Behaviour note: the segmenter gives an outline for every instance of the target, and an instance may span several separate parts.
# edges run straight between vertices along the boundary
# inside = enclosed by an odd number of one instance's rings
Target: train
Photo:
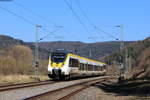
[[[104,75],[107,73],[107,68],[106,63],[101,62],[96,60],[94,60],[84,57],[82,57],[78,55],[67,50],[61,49],[57,49],[50,53],[48,67],[48,74],[49,78],[53,79],[54,80],[59,80],[64,79],[64,80],[72,78],[77,78],[78,76],[78,78],[95,76]]]

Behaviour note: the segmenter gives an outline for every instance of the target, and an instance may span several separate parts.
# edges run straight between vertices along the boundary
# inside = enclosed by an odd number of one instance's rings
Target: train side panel
[[[51,60],[54,59],[50,57],[49,59],[48,70],[49,74],[48,74],[50,78],[54,79],[58,79],[68,77],[80,77],[89,76],[104,75],[106,72],[105,63],[103,63],[96,61],[92,60],[82,57],[72,54],[68,53],[64,61],[62,62],[55,62]]]

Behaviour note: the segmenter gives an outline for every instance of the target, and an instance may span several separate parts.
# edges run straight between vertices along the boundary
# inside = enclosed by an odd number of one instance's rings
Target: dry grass
[[[35,78],[35,76],[33,75],[9,75],[5,76],[0,76],[0,84],[11,83],[19,83],[32,82],[36,81]],[[40,75],[40,80],[42,80],[40,81],[49,80],[48,76],[46,75]]]

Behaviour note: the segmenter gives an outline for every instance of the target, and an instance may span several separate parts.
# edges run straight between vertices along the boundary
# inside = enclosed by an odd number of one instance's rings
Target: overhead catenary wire
[[[35,26],[36,24],[32,21],[22,16],[21,16],[14,12],[4,7],[0,6],[0,10],[1,9],[19,18],[20,19],[21,19],[30,24]]]
[[[77,0],[76,1],[76,3],[79,9],[88,22],[95,30],[94,26],[95,27],[96,26],[92,21],[87,15],[81,6],[79,1]],[[100,32],[96,30],[96,33],[99,34],[101,33],[98,33]],[[101,35],[100,36],[102,37],[100,38],[105,38]],[[71,1],[72,0],[70,0],[70,1]]]
[[[109,33],[104,31],[104,30],[101,29],[96,26],[95,25],[95,29],[96,29],[102,32],[112,38],[116,40],[120,40],[119,39]]]
[[[76,1],[76,5],[77,3],[78,7],[82,13],[85,18],[86,18],[88,22],[92,27],[98,31],[102,32],[103,33],[116,40],[119,40],[117,38],[110,34],[111,33],[106,32],[95,25],[95,23],[90,19],[81,6],[80,2],[77,0]],[[98,32],[96,32],[99,34],[102,34]],[[71,1],[72,0],[70,0],[70,1]]]
[[[29,12],[33,15],[39,18],[45,22],[47,22],[45,23],[49,22],[53,24],[53,26],[58,27],[63,27],[60,25],[58,25],[52,21],[41,15],[30,9],[26,7],[22,4],[18,2],[14,1],[13,2],[13,3],[22,8],[28,12]]]
[[[52,33],[54,33],[60,30],[59,28],[57,29],[56,29],[50,32],[47,32],[49,33],[38,40],[39,41],[40,41],[46,38],[50,35],[52,35]]]
[[[4,7],[0,6],[0,10],[1,9],[13,15],[26,22],[29,24],[33,25],[34,27],[36,24],[34,22],[22,16],[21,16],[14,12]],[[49,31],[48,29],[42,28],[41,29],[45,31],[47,31],[48,34],[45,36],[41,38],[42,39],[46,38],[46,36],[53,35],[49,33],[54,33],[58,31],[58,29],[59,31],[61,27],[59,28],[58,28],[53,31]]]
[[[45,23],[47,23],[49,22],[54,25],[53,26],[60,29],[64,28],[64,26],[63,25],[59,25],[55,23],[47,18],[37,13],[31,9],[18,2],[19,2],[13,1],[13,3],[20,7],[21,8],[27,11],[27,12],[30,12],[31,14],[43,20],[43,21],[45,21]],[[41,29],[48,32],[48,33],[52,33],[51,35],[54,35],[53,33],[54,33],[53,31],[49,31],[49,29],[43,28],[43,27],[46,27],[42,25],[42,28]],[[48,26],[49,27],[49,26]],[[57,29],[56,29],[57,30]],[[57,32],[57,31],[56,32]]]
[[[78,15],[74,10],[70,4],[69,4],[67,0],[64,0],[64,1],[73,14],[75,17],[79,22],[84,29],[87,33],[90,33],[88,29],[84,23],[83,23]]]
[[[30,24],[35,26],[36,24],[32,21],[22,16],[21,16],[14,12],[4,7],[0,6],[0,10],[1,9],[19,18]],[[90,33],[87,28],[85,24],[82,22],[80,18],[73,9],[71,5],[70,7],[70,4],[66,1],[68,0],[64,0],[73,13],[76,17],[80,23],[84,28],[86,31],[86,32]],[[106,34],[115,39],[118,39],[116,38],[110,34],[104,31],[96,26],[94,28]],[[92,25],[92,21],[88,18],[88,15],[87,18]],[[84,12],[83,9],[82,11]],[[86,14],[84,14],[85,15],[86,17]],[[62,28],[61,26],[60,28]],[[24,7],[24,6],[23,5],[23,7]]]
[[[72,0],[70,0],[70,4],[72,8]]]
[[[76,1],[76,3],[78,7],[83,15],[87,20],[91,26],[95,26],[93,22],[91,20],[87,15],[81,6],[79,1],[77,0]],[[70,0],[70,1],[71,1],[72,0]]]

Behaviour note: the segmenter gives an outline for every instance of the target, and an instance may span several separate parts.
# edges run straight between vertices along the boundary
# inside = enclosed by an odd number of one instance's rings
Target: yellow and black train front
[[[64,78],[65,74],[65,63],[67,55],[67,53],[62,50],[54,50],[56,51],[52,52],[49,58],[49,62],[48,69],[49,74],[48,74],[50,78],[55,79],[57,79]]]
[[[50,78],[59,80],[60,79],[78,77],[84,77],[96,75],[101,75],[105,73],[106,73],[106,66],[105,66],[106,64],[99,61],[94,60],[83,57],[77,55],[72,53],[73,52],[69,52],[65,50],[56,50],[52,52],[49,58],[48,71],[49,72],[48,75]]]

